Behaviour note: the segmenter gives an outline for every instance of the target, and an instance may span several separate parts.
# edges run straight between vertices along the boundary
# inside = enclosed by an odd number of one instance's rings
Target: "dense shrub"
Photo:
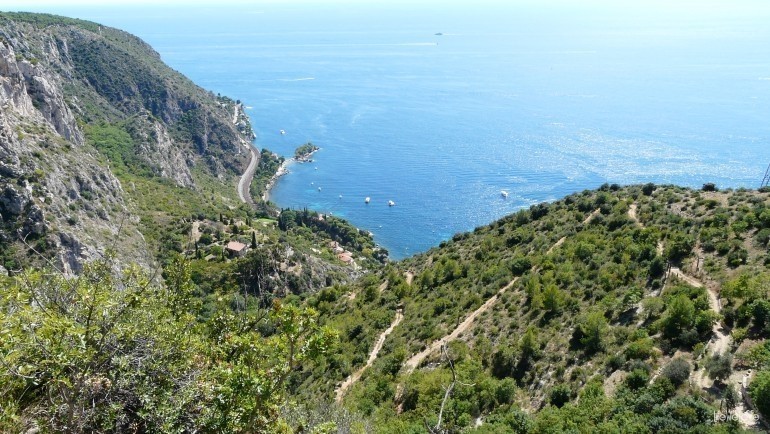
[[[669,379],[676,387],[682,384],[689,378],[691,370],[690,364],[685,360],[681,358],[673,358],[663,369],[661,373],[662,376]]]
[[[753,380],[751,384],[749,392],[752,399],[760,413],[766,418],[770,418],[770,370],[764,370],[766,371],[759,372]]]
[[[625,383],[629,388],[633,390],[637,390],[642,388],[646,386],[649,381],[649,372],[644,369],[634,369],[626,378]]]
[[[570,397],[571,393],[569,386],[561,384],[563,385],[558,385],[551,389],[549,393],[549,403],[554,406],[559,408],[563,406],[570,401]]]
[[[705,366],[708,376],[713,379],[718,381],[722,381],[728,378],[732,372],[732,355],[728,353],[717,353],[707,358]]]
[[[651,183],[646,183],[642,188],[642,193],[647,196],[651,196],[653,192],[654,192],[656,188],[655,184]]]

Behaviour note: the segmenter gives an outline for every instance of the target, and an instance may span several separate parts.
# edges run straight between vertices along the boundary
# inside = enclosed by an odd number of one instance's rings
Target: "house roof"
[[[232,251],[239,252],[243,250],[247,247],[246,244],[241,243],[236,241],[231,241],[227,243],[226,249]]]

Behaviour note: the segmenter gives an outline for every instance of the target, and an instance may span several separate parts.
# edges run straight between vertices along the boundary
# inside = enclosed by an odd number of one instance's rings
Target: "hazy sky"
[[[328,0],[218,0],[214,1],[210,0],[68,0],[64,1],[60,0],[4,0],[0,5],[0,10],[39,10],[45,8],[62,8],[74,6],[89,6],[98,7],[121,6],[205,6],[238,5],[281,4],[299,4],[314,3],[319,4],[331,2]],[[362,2],[361,0],[333,0],[334,2],[345,3]],[[368,2],[376,3],[376,0],[363,0],[364,3]]]
[[[558,0],[479,0],[472,2],[465,0],[390,0],[386,3],[381,0],[3,0],[0,4],[0,10],[39,9],[49,7],[64,8],[74,6],[88,6],[97,7],[120,6],[201,6],[280,4],[286,5],[317,4],[385,5],[402,3],[407,4],[434,4],[438,6],[483,5],[506,5],[537,4],[541,3],[553,5],[558,4],[573,6],[577,4],[594,5],[609,5],[616,4],[616,0]],[[684,8],[696,11],[705,7],[726,10],[749,7],[765,9],[769,2],[765,0],[737,0],[733,1],[715,0],[679,0],[675,2],[667,0],[634,0],[622,3],[627,7],[638,7],[646,9],[660,9],[672,6]]]
[[[372,7],[382,10],[403,10],[431,15],[440,15],[450,10],[461,11],[471,20],[475,14],[497,15],[513,11],[520,12],[523,8],[550,13],[556,11],[571,17],[605,15],[630,18],[656,17],[661,20],[674,21],[683,20],[687,22],[698,20],[720,23],[736,20],[770,18],[770,0],[591,0],[370,0],[0,0],[0,11],[19,11],[44,12],[99,21],[93,14],[111,9],[129,8],[186,9],[209,7],[238,10],[245,8],[281,6],[301,9],[310,5],[323,8],[343,8],[353,11],[367,11]]]
[[[471,3],[469,0],[324,0],[0,0],[0,11],[31,11],[66,10],[72,8],[87,7],[91,9],[95,9],[124,6],[133,7],[213,7],[274,5],[287,6],[316,5],[321,6],[367,6],[371,5],[385,8],[396,5],[438,7],[463,7],[471,5],[476,8],[483,8],[487,6],[502,6],[532,4],[537,4],[544,1],[549,2],[573,1],[571,0],[476,0]],[[582,0],[590,2],[594,0]]]
[[[3,2],[3,7],[28,7],[51,6],[70,6],[79,5],[98,6],[121,5],[198,5],[212,4],[212,0],[105,0],[69,0],[65,1],[57,0],[8,0]],[[241,4],[254,3],[254,1],[242,0],[225,0],[216,2],[218,4],[226,3],[227,4]]]
[[[136,6],[204,6],[237,5],[280,4],[298,4],[313,3],[317,4],[330,3],[371,3],[373,4],[380,3],[376,0],[257,0],[218,0],[214,1],[210,0],[68,0],[64,1],[60,0],[4,0],[0,6],[0,10],[21,9],[37,9],[45,7],[88,6],[96,6],[100,7],[125,5]]]

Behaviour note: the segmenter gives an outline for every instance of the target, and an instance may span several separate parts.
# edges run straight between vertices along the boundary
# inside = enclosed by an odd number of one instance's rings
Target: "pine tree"
[[[251,243],[251,247],[252,249],[256,249],[257,248],[256,235],[256,234],[253,230],[252,232]]]

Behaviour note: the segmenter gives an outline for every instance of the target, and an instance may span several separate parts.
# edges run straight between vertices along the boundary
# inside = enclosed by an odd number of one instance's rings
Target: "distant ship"
[[[286,131],[282,129],[281,128],[280,133],[281,135],[285,135],[286,133]]]
[[[368,204],[370,203],[370,197],[366,197],[365,199],[365,203]]]
[[[388,201],[388,206],[391,206],[389,207],[395,206],[395,202],[391,200]]]
[[[507,191],[503,190],[501,191],[501,195],[503,198],[507,198],[509,194]]]

